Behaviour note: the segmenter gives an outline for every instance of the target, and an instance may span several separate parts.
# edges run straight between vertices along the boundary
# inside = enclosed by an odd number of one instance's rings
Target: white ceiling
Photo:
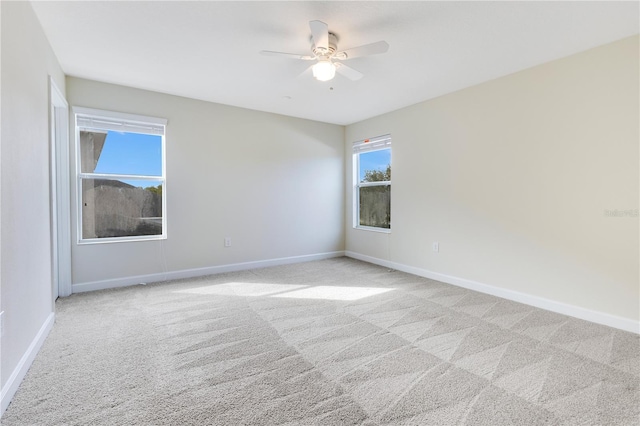
[[[349,124],[632,35],[639,32],[639,2],[537,2],[332,2],[249,2],[187,1],[63,2],[33,2],[33,6],[65,73],[69,75],[247,108],[338,124]],[[330,82],[317,82],[307,70],[309,62],[261,55],[258,51],[269,50],[306,54],[310,52],[309,20],[323,20],[339,38],[339,50],[383,40],[390,44],[387,54],[349,60],[348,65],[364,73],[364,78],[355,82],[338,75]]]

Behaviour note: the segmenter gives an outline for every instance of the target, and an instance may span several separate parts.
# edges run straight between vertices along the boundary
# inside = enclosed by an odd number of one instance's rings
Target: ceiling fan
[[[327,81],[334,78],[336,71],[346,77],[352,80],[358,80],[363,77],[363,74],[339,61],[365,56],[383,53],[387,52],[389,46],[386,41],[380,41],[373,43],[356,47],[342,51],[338,51],[337,46],[338,39],[336,34],[329,32],[327,24],[319,20],[309,21],[311,32],[311,40],[312,44],[311,49],[312,55],[304,55],[271,51],[261,51],[263,55],[278,56],[309,61],[318,61],[312,66],[313,76],[320,81]]]

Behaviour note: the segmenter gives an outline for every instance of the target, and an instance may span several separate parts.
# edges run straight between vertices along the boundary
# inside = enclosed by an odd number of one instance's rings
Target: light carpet
[[[509,425],[640,425],[640,336],[344,257],[312,262],[74,295],[57,301],[56,324],[1,421],[3,425]]]

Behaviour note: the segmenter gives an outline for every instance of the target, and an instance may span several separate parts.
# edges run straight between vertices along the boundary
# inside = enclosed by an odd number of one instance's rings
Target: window
[[[391,135],[387,135],[354,143],[353,147],[354,179],[354,227],[366,229],[368,228],[386,231],[390,231],[391,225]]]
[[[78,217],[78,238],[80,242],[103,242],[166,238],[165,203],[166,198],[165,181],[165,130],[166,120],[155,118],[81,108],[75,108],[76,130],[76,154]]]

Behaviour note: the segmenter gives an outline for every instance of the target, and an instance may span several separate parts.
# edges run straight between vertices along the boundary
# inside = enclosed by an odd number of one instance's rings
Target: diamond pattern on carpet
[[[304,425],[436,425],[640,425],[640,336],[347,258],[334,259],[74,295],[57,301],[57,322],[2,419],[2,425]],[[333,286],[339,290],[325,298]]]

